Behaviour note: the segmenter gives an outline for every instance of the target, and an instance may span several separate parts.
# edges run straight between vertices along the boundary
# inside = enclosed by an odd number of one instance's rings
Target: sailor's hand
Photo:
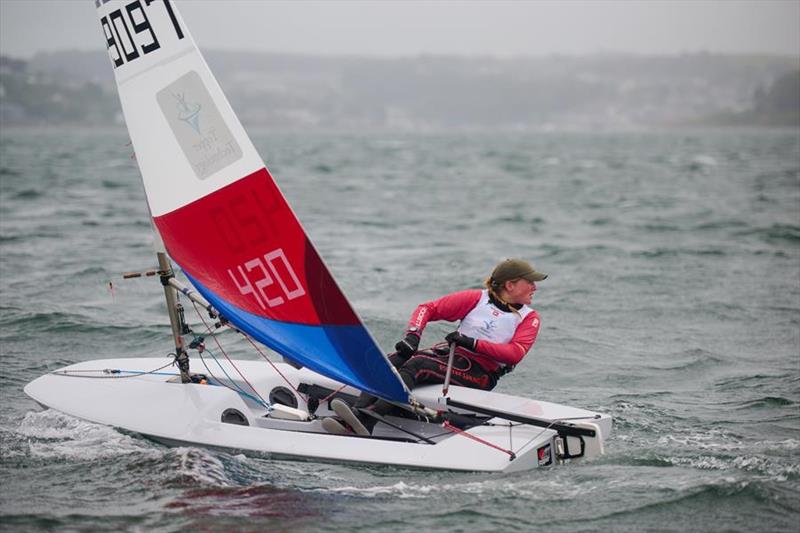
[[[476,340],[468,336],[464,335],[457,331],[454,331],[446,336],[445,339],[449,344],[456,344],[456,345],[467,349],[471,351],[475,351],[476,344]]]
[[[420,338],[416,333],[408,333],[405,338],[396,344],[395,348],[398,354],[405,358],[409,358],[415,354],[419,346]]]

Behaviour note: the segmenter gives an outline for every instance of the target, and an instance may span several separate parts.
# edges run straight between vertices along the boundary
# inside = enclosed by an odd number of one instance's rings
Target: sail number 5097
[[[290,300],[304,296],[306,292],[296,274],[287,259],[282,249],[280,248],[250,260],[236,267],[236,272],[228,268],[227,272],[242,295],[252,295],[262,309],[279,306]]]

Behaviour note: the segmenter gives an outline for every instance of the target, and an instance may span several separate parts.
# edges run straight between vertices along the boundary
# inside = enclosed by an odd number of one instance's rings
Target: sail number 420
[[[303,296],[306,292],[286,257],[283,250],[279,248],[263,255],[252,259],[236,267],[236,272],[228,268],[227,272],[242,295],[252,295],[262,309],[279,306],[290,300]]]

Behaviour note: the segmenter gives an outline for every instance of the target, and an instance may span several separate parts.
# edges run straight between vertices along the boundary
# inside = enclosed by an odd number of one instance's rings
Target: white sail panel
[[[95,0],[99,19],[107,42],[109,55],[113,65],[124,115],[142,174],[152,215],[156,217],[188,204],[264,167],[263,163],[201,55],[173,2],[166,0],[105,1]]]

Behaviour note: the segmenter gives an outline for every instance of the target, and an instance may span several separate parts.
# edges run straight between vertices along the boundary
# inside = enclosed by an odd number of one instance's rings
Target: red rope
[[[265,405],[269,405],[269,403],[262,397],[251,383],[247,379],[229,357],[214,334],[212,329],[206,322],[202,315],[199,311],[195,302],[192,302],[196,312],[219,348],[224,357],[231,365],[245,382]]]
[[[260,355],[264,358],[289,386],[292,390],[302,397],[303,396],[293,385],[289,380],[265,354],[261,350],[251,337],[243,332],[240,332],[253,346]]]
[[[275,371],[295,393],[304,398],[304,396],[301,392],[297,390],[291,382],[262,351],[250,336],[241,331],[236,328],[231,328],[233,329],[245,337],[262,357],[270,364]],[[202,315],[197,308],[196,304],[192,302],[196,312],[210,333],[211,333],[210,327],[206,323]],[[215,341],[219,345],[215,335],[211,334],[214,336]]]
[[[459,435],[464,436],[482,444],[486,445],[490,447],[503,452],[509,455],[512,459],[516,457],[515,453],[511,451],[498,446],[491,443],[456,427],[449,423],[449,421],[443,421],[443,427]]]
[[[334,391],[330,394],[324,398],[320,400],[320,403],[324,403],[326,402],[340,392],[345,388],[347,387],[347,383],[343,385],[338,389]]]

